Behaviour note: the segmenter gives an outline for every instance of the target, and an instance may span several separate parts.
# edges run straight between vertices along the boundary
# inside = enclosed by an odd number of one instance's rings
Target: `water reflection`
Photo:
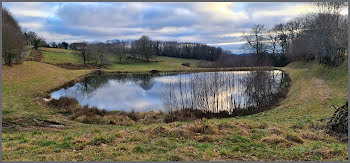
[[[57,99],[63,96],[72,97],[77,99],[81,105],[95,106],[99,108],[111,111],[114,110],[126,111],[128,112],[132,110],[137,111],[161,110],[166,111],[184,108],[194,108],[209,111],[207,110],[215,111],[226,110],[231,111],[236,108],[247,108],[250,106],[254,106],[269,102],[270,98],[266,97],[278,93],[284,74],[280,71],[232,71],[230,72],[211,72],[189,73],[166,73],[144,74],[125,74],[107,75],[91,76],[87,77],[81,82],[77,83],[73,86],[66,89],[62,89],[52,93],[51,96]]]

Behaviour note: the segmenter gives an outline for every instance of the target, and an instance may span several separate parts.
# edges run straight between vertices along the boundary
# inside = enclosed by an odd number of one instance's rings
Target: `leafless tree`
[[[137,50],[139,55],[144,58],[147,60],[145,61],[149,61],[149,60],[155,53],[154,45],[152,41],[148,36],[143,36],[138,40],[136,41],[136,45],[138,50]]]
[[[110,51],[117,57],[120,63],[122,62],[122,58],[125,57],[126,53],[125,55],[125,43],[118,40],[119,41],[113,41],[115,42],[111,43],[110,47]]]
[[[335,66],[339,65],[344,62],[346,56],[345,55],[347,48],[348,38],[347,40],[348,32],[348,22],[347,17],[340,14],[340,11],[344,9],[348,4],[344,2],[314,2],[316,12],[306,15],[303,17],[299,18],[300,25],[297,34],[291,40],[291,46],[288,48],[289,50],[288,54],[290,59],[295,60],[307,60],[305,61],[316,59],[319,63],[328,65]]]
[[[285,55],[286,54],[286,50],[288,45],[288,37],[287,30],[285,24],[280,23],[280,24],[275,25],[275,27],[274,27],[278,32],[278,36],[279,42],[278,40],[279,45],[281,48],[282,55]]]
[[[16,57],[20,57],[21,52],[23,47],[26,43],[25,42],[25,38],[18,23],[10,13],[6,9],[2,9],[2,44],[3,42],[2,51],[2,55],[4,63],[8,65],[11,65],[13,61]]]
[[[251,29],[250,33],[243,33],[241,37],[242,37],[242,40],[246,42],[242,47],[252,52],[254,52],[257,54],[258,58],[258,65],[262,65],[263,63],[264,51],[265,53],[267,49],[267,45],[266,41],[267,39],[265,33],[266,33],[266,29],[264,25],[263,25],[257,24],[259,25],[254,25]]]
[[[275,53],[279,52],[278,51],[277,46],[278,48],[279,42],[279,31],[277,26],[274,26],[272,29],[268,30],[267,34],[268,38],[268,42],[270,49],[271,47],[272,55],[275,56]]]

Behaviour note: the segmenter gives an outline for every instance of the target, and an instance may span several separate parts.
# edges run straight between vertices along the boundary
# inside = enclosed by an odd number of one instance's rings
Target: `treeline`
[[[122,63],[122,61],[130,62],[148,62],[150,58],[156,55],[161,56],[167,56],[183,58],[188,58],[197,59],[208,60],[212,61],[217,59],[222,53],[222,49],[201,44],[197,43],[182,43],[163,41],[155,41],[151,40],[148,36],[143,36],[137,40],[128,41],[112,40],[108,40],[105,42],[95,42],[91,43],[85,42],[73,43],[69,45],[70,49],[81,51],[81,58],[85,66],[87,63],[94,64],[102,65],[109,64],[115,61]]]
[[[6,9],[2,9],[2,46],[2,62],[7,65],[10,65],[14,63],[18,63],[20,59],[23,46],[25,45],[25,39],[22,33],[21,28],[16,20]]]
[[[289,43],[287,51],[289,57],[291,61],[301,60],[308,61],[313,60],[317,60],[319,63],[331,66],[337,66],[343,63],[347,59],[348,43],[348,15],[341,15],[340,12],[348,6],[347,2],[315,2],[316,9],[316,13],[304,16],[294,20],[295,27],[298,32],[292,37]]]
[[[199,59],[213,61],[220,57],[222,53],[222,48],[218,47],[212,47],[204,44],[194,43],[179,43],[175,41],[174,42],[164,41],[155,41],[156,53],[158,55],[164,56],[175,57],[193,59]]]
[[[347,2],[314,2],[315,12],[307,15],[295,18],[286,23],[277,24],[271,28],[267,28],[266,26],[259,24],[252,27],[250,33],[242,33],[242,40],[247,42],[241,47],[257,55],[246,57],[231,56],[233,57],[241,59],[250,66],[255,65],[265,66],[269,65],[278,66],[283,66],[293,61],[309,61],[316,60],[321,64],[332,66],[337,66],[343,63],[347,56],[348,32],[348,22],[347,15],[341,15],[340,12],[347,7]],[[221,56],[226,59],[219,59],[223,65],[237,66],[242,63],[235,61],[228,63],[233,59],[228,56]]]
[[[58,43],[54,42],[48,43],[42,38],[32,31],[27,32],[27,31],[22,32],[21,28],[18,23],[10,13],[6,9],[2,9],[3,14],[3,18],[2,22],[3,26],[3,48],[2,52],[3,56],[3,63],[10,65],[16,61],[21,59],[21,53],[25,45],[32,45],[36,50],[40,47],[55,48],[71,49],[80,51],[80,57],[85,66],[88,63],[101,65],[110,64],[116,61],[123,62],[121,60],[137,62],[148,62],[154,55],[177,57],[215,61],[222,53],[222,49],[198,43],[181,43],[170,41],[153,41],[147,36],[143,36],[139,39],[130,41],[108,40],[104,42],[98,41],[92,43],[84,42],[73,43],[71,44],[64,42]]]
[[[33,45],[36,50],[39,47],[49,47],[45,40],[37,35],[36,33],[31,31],[27,32],[23,32],[17,21],[11,14],[7,9],[2,8],[2,43],[2,63],[9,65],[15,64],[22,63],[24,54],[24,49],[25,45]]]

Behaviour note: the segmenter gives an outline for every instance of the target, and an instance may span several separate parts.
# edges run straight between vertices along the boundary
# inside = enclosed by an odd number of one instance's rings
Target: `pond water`
[[[81,105],[93,106],[110,111],[124,111],[129,112],[133,110],[137,112],[152,111],[170,111],[183,108],[191,108],[214,111],[226,110],[229,111],[235,108],[239,108],[243,109],[252,106],[257,106],[271,102],[274,98],[269,98],[281,91],[281,87],[285,76],[282,71],[276,70],[272,71],[233,71],[211,72],[181,73],[160,73],[138,74],[124,74],[102,75],[90,76],[86,77],[80,82],[76,83],[71,87],[61,89],[50,94],[53,98],[58,99],[63,96],[76,98]]]

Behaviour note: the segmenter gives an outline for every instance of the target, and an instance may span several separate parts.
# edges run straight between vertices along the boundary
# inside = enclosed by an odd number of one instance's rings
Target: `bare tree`
[[[264,64],[262,63],[263,61],[264,53],[267,49],[266,38],[266,34],[265,36],[266,29],[264,25],[263,25],[257,24],[259,25],[254,25],[251,30],[250,33],[243,33],[241,37],[242,37],[242,40],[246,42],[242,47],[252,52],[255,52],[258,57],[258,64],[260,65]]]
[[[21,31],[21,27],[19,26],[17,21],[14,18],[6,9],[2,9],[2,39],[3,43],[2,50],[2,55],[4,63],[8,65],[11,65],[13,61],[16,57],[20,57],[20,54],[24,45],[25,45],[25,38]]]
[[[319,48],[319,54],[318,58],[319,62],[329,65],[335,66],[341,64],[344,60],[344,56],[346,47],[344,47],[342,41],[339,40],[344,40],[344,33],[340,33],[346,31],[347,31],[347,26],[342,26],[342,20],[341,22],[342,17],[340,13],[343,9],[347,7],[347,2],[317,2],[313,4],[316,6],[315,25],[316,25],[315,32],[317,32],[319,43],[318,42]],[[340,27],[346,27],[342,29]]]
[[[277,26],[274,26],[272,29],[268,30],[267,35],[269,39],[269,43],[268,41],[269,46],[271,49],[273,56],[275,56],[275,53],[279,52],[278,51],[277,46],[278,48],[279,42],[279,31]]]
[[[88,62],[89,56],[88,58],[89,54],[87,51],[88,50],[88,46],[87,42],[84,41],[80,43],[79,46],[80,47],[76,47],[80,50],[81,54],[81,56],[83,60],[84,65],[86,65],[87,60]]]
[[[113,54],[116,55],[119,60],[120,64],[122,60],[122,59],[125,55],[125,43],[118,40],[114,41],[110,46],[111,46],[110,49]]]
[[[142,36],[138,41],[137,39],[138,50],[139,54],[147,60],[145,61],[149,61],[149,57],[150,58],[155,54],[155,50],[153,46],[154,46],[152,40],[150,40],[148,36]]]

